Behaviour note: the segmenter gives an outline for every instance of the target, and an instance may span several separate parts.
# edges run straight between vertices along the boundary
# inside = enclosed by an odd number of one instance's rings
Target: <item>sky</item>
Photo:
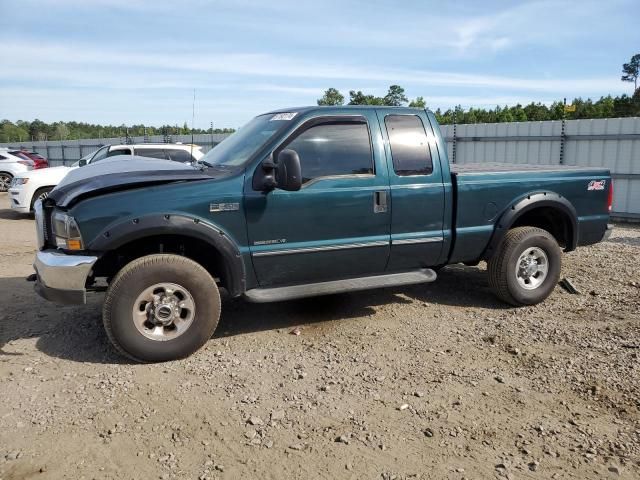
[[[513,1],[347,0],[245,0],[223,1],[186,0],[166,2],[159,0],[0,0],[0,120],[80,121],[105,124],[191,124],[195,88],[195,127],[238,127],[255,115],[277,108],[315,104],[326,88],[335,87],[347,97],[350,89],[383,96],[390,84],[401,84],[410,98],[423,96],[432,110],[458,105],[484,107],[534,102],[549,103],[557,99],[632,93],[632,84],[620,82],[621,65],[640,50],[640,0],[574,1],[552,0]]]

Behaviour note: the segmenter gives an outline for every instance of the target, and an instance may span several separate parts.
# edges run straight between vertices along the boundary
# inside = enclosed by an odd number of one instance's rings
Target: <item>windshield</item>
[[[209,166],[237,167],[242,165],[284,125],[288,123],[295,115],[295,113],[290,113],[286,114],[267,114],[256,117],[236,132],[225,139],[218,145],[213,148],[203,157],[198,161]]]
[[[87,155],[86,155],[79,160],[72,164],[71,167],[78,167],[82,163],[85,165],[88,161],[97,151],[94,151]],[[86,161],[83,163],[83,160]]]

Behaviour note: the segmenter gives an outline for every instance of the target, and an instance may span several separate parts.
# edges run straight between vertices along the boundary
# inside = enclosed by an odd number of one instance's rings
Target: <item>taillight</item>
[[[608,199],[607,200],[608,206],[608,210],[609,214],[612,210],[613,198],[614,191],[613,180],[611,179],[609,183]]]

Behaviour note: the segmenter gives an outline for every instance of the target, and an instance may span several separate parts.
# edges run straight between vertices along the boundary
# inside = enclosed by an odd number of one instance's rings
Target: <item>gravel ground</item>
[[[447,267],[433,284],[266,305],[227,300],[223,306],[223,320],[214,338],[192,358],[167,364],[135,365],[123,360],[111,348],[101,327],[101,295],[94,295],[87,306],[56,306],[37,298],[24,278],[31,273],[35,241],[33,220],[9,211],[6,193],[0,198],[0,478],[105,479],[271,479],[540,478],[640,478],[640,272],[640,226],[618,225],[610,241],[564,255],[563,276],[571,278],[581,293],[573,296],[559,287],[544,304],[529,308],[512,309],[496,301],[487,288],[485,267]]]

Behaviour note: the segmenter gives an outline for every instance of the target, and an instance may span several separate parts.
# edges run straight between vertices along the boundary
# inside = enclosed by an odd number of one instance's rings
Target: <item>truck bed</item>
[[[492,163],[471,163],[462,165],[450,164],[454,193],[454,216],[455,242],[450,257],[451,262],[472,262],[480,259],[492,235],[500,214],[526,195],[536,192],[552,192],[568,199],[575,208],[578,225],[578,245],[586,245],[600,240],[608,219],[607,200],[608,184],[604,190],[594,191],[589,189],[590,181],[603,180],[610,182],[610,171],[602,168],[556,165],[539,165]]]

